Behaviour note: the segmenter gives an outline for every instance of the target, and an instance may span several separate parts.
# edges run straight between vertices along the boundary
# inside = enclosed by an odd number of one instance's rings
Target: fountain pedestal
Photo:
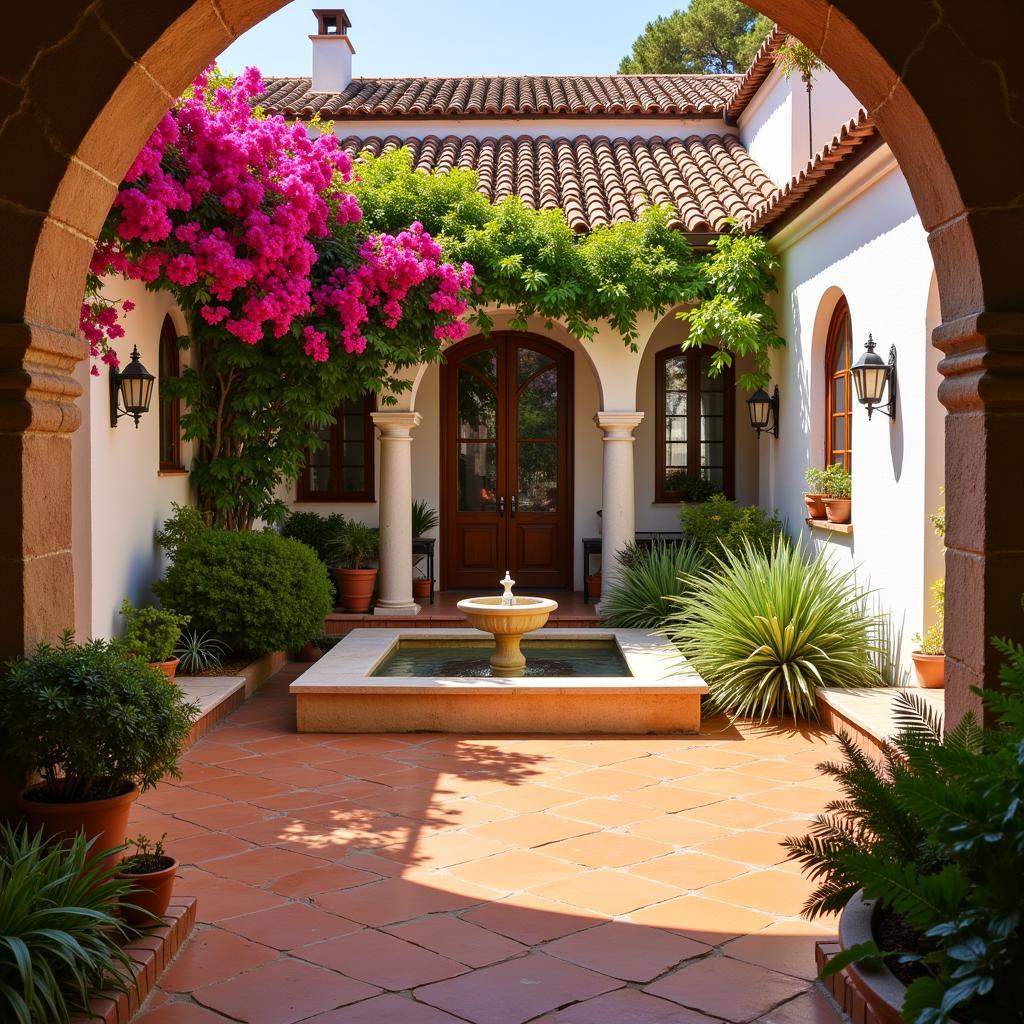
[[[489,661],[496,675],[513,676],[522,675],[527,661],[521,652],[520,643],[523,635],[542,628],[546,623],[551,613],[559,608],[557,602],[546,598],[528,597],[512,597],[512,603],[499,596],[464,598],[457,606],[472,626],[479,630],[492,634],[495,640],[495,649]]]

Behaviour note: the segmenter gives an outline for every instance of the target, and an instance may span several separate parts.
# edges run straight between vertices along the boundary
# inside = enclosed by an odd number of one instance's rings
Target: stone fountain
[[[490,658],[490,664],[496,675],[521,676],[527,662],[519,645],[524,634],[540,629],[546,624],[550,614],[559,608],[557,602],[544,598],[512,595],[514,582],[507,570],[505,576],[500,582],[505,591],[499,596],[475,597],[459,601],[457,607],[476,629],[492,634],[496,647]]]

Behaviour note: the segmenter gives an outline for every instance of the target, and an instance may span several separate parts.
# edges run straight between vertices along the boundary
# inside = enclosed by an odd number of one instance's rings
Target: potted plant
[[[129,881],[133,886],[122,909],[123,916],[130,924],[138,926],[150,926],[158,923],[166,912],[171,898],[178,863],[176,859],[165,854],[163,842],[166,838],[165,834],[153,843],[144,834],[131,841],[137,852],[122,859],[117,872],[117,878]]]
[[[412,535],[414,540],[422,538],[438,526],[439,520],[437,512],[422,500],[413,501],[412,510]],[[433,582],[422,570],[423,555],[414,555],[413,596],[415,600],[430,600]]]
[[[821,483],[823,490],[823,501],[828,521],[839,524],[848,524],[851,520],[852,476],[841,463],[833,463],[822,472]]]
[[[121,604],[120,613],[125,619],[125,629],[122,637],[115,645],[132,657],[139,658],[152,668],[160,670],[168,680],[174,680],[180,659],[173,653],[180,640],[183,627],[189,623],[189,617],[155,607],[135,608],[126,597]]]
[[[940,578],[931,585],[935,622],[922,634],[915,634],[912,641],[919,646],[911,654],[917,680],[920,686],[927,688],[944,688],[944,578]],[[937,536],[943,539],[945,534],[945,509],[942,505],[930,518]]]
[[[377,557],[379,542],[379,532],[356,520],[348,520],[328,544],[328,554],[333,567],[343,608],[352,614],[369,612],[378,569],[366,564]]]
[[[820,521],[826,518],[826,508],[824,502],[824,471],[815,467],[808,467],[805,471],[805,479],[808,489],[803,496],[807,511],[807,518]]]
[[[587,601],[592,602],[600,601],[602,590],[602,577],[600,572],[587,575],[585,580]]]
[[[19,768],[40,780],[18,793],[17,806],[32,830],[42,829],[47,837],[70,836],[83,832],[101,851],[124,843],[131,802],[142,792],[156,785],[164,775],[179,776],[177,758],[199,711],[159,673],[100,639],[78,646],[69,630],[58,645],[39,644],[30,658],[12,660],[0,678],[0,747]]]

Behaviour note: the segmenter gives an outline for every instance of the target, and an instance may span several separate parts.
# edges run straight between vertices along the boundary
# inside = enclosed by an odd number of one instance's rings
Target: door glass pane
[[[480,351],[468,357],[463,361],[464,365],[473,369],[494,387],[497,382],[497,353],[495,348],[488,348]]]
[[[460,443],[457,447],[458,469],[458,511],[492,511],[496,510],[497,490],[497,446],[493,443]]]
[[[525,512],[556,511],[558,506],[557,491],[558,443],[521,443],[517,446],[519,485],[517,490],[519,509]]]
[[[836,413],[845,411],[845,375],[833,379],[833,409]]]
[[[517,355],[517,386],[521,387],[530,378],[545,368],[554,366],[554,362],[549,356],[529,348],[519,348]]]
[[[553,367],[538,374],[523,387],[519,395],[517,412],[518,436],[523,439],[534,438],[557,439],[558,379],[557,368]],[[523,349],[520,354],[535,354]]]
[[[457,396],[459,425],[457,434],[461,438],[494,438],[496,434],[497,408],[497,396],[491,386],[474,374],[461,367],[458,374]]]
[[[671,491],[678,488],[687,468],[688,408],[687,394],[688,380],[686,355],[681,353],[666,360],[664,364],[664,390],[665,410],[663,448],[665,463],[665,489]]]

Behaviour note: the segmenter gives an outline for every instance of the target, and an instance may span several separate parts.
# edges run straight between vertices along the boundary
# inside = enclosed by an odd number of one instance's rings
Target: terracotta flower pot
[[[586,586],[586,593],[589,601],[596,601],[600,599],[601,595],[601,573],[588,575],[585,582]]]
[[[931,655],[917,652],[911,654],[918,683],[923,688],[944,688],[944,654]]]
[[[823,498],[823,495],[814,493],[805,493],[803,497],[807,510],[807,517],[813,520],[822,520],[826,518],[826,509]]]
[[[823,500],[828,521],[839,524],[848,524],[851,519],[851,515],[852,503],[850,498],[843,498],[825,497]]]
[[[167,661],[161,662],[148,663],[148,668],[160,670],[169,681],[173,681],[176,675],[176,671],[180,661],[180,658],[173,658]]]
[[[138,787],[132,786],[131,790],[121,795],[103,799],[70,803],[54,803],[31,799],[31,787],[18,793],[17,804],[32,834],[41,829],[45,838],[54,839],[71,836],[83,831],[87,839],[96,839],[92,852],[97,853],[123,844],[126,838],[131,805],[139,795]],[[105,858],[108,863],[116,863],[117,856]]]
[[[414,600],[421,601],[429,601],[432,590],[432,581],[427,578],[414,578],[412,582],[412,590]]]
[[[173,857],[161,857],[162,861],[167,862],[167,866],[161,870],[143,873],[128,871],[118,872],[118,878],[129,880],[136,890],[126,897],[126,902],[133,906],[124,909],[123,915],[129,924],[142,927],[156,925],[166,912],[172,895],[178,863]]]
[[[876,1020],[881,1024],[900,1024],[902,1006],[907,988],[882,962],[867,964],[852,964],[844,969],[847,978],[867,1005],[868,1011],[867,1018]],[[876,901],[864,899],[862,889],[852,897],[840,915],[839,926],[839,938],[844,951],[858,944],[872,940]]]
[[[369,611],[372,599],[377,572],[377,568],[363,569],[349,569],[335,568],[335,574],[342,606],[345,611],[352,613],[365,613]]]
[[[297,654],[296,660],[301,663],[314,663],[322,656],[323,652],[315,643],[309,642],[300,649]]]

